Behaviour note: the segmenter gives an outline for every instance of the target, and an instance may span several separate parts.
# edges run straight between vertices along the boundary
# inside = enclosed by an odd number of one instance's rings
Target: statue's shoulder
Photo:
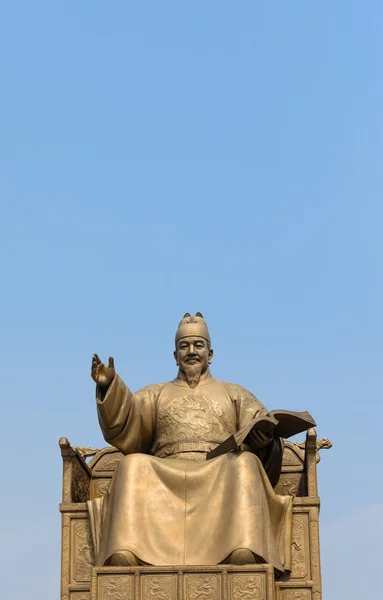
[[[252,404],[256,403],[263,407],[262,403],[259,400],[254,394],[247,389],[240,385],[233,383],[221,381],[222,385],[223,384],[228,392],[231,399],[235,402],[241,403],[248,402]]]
[[[251,392],[242,386],[241,385],[230,382],[224,381],[220,381],[221,384],[226,388],[229,393],[237,396],[251,394]]]
[[[168,382],[164,382],[162,383],[150,384],[140,389],[134,393],[135,397],[144,399],[145,398],[155,398],[159,395],[166,384]]]

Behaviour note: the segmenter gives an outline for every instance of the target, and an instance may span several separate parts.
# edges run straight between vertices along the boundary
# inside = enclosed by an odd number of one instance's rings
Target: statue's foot
[[[123,550],[113,554],[107,561],[106,566],[117,566],[121,567],[126,566],[135,566],[139,565],[138,560],[132,552],[125,550]]]
[[[235,549],[229,556],[226,561],[226,563],[231,564],[238,565],[255,564],[260,562],[254,554],[250,550],[246,549]]]

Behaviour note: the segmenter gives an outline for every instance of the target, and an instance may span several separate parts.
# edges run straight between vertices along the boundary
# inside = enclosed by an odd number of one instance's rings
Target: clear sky
[[[133,390],[176,375],[172,353],[175,328],[183,313],[201,311],[208,321],[215,351],[214,375],[250,388],[269,408],[308,409],[316,417],[319,437],[330,437],[335,447],[322,453],[319,471],[323,581],[326,600],[371,598],[375,588],[374,575],[381,571],[383,520],[381,463],[382,393],[382,219],[383,7],[381,1],[278,1],[141,2],[88,0],[63,2],[2,2],[0,27],[1,269],[1,547],[2,597],[6,600],[59,598],[61,460],[57,440],[64,435],[75,445],[104,446],[94,407],[94,385],[89,375],[91,355],[97,351],[104,360],[112,353],[118,371]]]

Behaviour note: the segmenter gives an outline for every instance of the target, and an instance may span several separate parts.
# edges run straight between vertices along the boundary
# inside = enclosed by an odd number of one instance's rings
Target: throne
[[[318,521],[320,501],[318,495],[316,466],[320,459],[318,450],[332,446],[328,439],[318,441],[314,428],[307,432],[305,443],[285,442],[281,476],[275,490],[277,494],[293,496],[291,563],[291,573],[275,581],[272,565],[263,564],[238,566],[231,565],[152,567],[148,566],[132,567],[94,567],[92,539],[86,501],[102,496],[107,490],[114,472],[123,454],[111,446],[98,450],[80,447],[72,447],[66,437],[59,440],[63,462],[63,477],[62,500],[60,507],[62,524],[61,600],[322,600]]]

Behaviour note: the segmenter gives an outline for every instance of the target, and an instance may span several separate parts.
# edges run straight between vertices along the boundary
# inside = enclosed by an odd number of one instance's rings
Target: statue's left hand
[[[263,433],[260,429],[254,429],[249,433],[248,438],[251,446],[258,449],[267,447],[271,443],[273,439],[273,433],[271,432],[267,433]]]

